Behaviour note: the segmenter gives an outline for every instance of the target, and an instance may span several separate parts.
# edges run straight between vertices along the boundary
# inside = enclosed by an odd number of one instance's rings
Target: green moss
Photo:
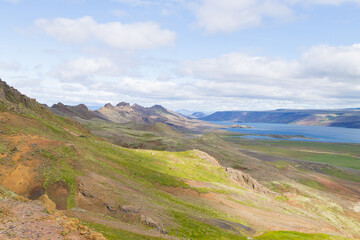
[[[43,121],[44,126],[46,126],[49,131],[50,129],[51,134],[57,137],[65,137],[67,135],[65,131],[61,128],[56,126],[52,123],[46,122],[48,121]]]
[[[103,234],[108,240],[150,240],[163,239],[161,238],[150,237],[148,236],[142,235],[130,232],[125,230],[112,228],[108,226],[93,223],[82,221],[81,222],[82,225],[85,225],[98,232]]]
[[[0,111],[2,112],[7,110],[8,109],[8,105],[1,100],[0,101]]]
[[[196,191],[200,194],[204,194],[212,192],[215,193],[225,194],[226,195],[231,193],[232,192],[224,189],[216,188],[203,188],[191,187],[191,189]]]
[[[281,170],[285,169],[287,167],[292,165],[288,162],[284,161],[275,161],[273,162],[269,162],[269,164],[274,166]]]
[[[142,137],[149,138],[150,137],[151,138],[152,137],[156,137],[154,134],[150,133],[146,133],[142,134]]]
[[[75,192],[76,184],[75,180],[76,176],[83,174],[75,170],[73,166],[68,162],[72,160],[65,158],[72,154],[67,147],[61,148],[56,148],[51,151],[47,150],[41,150],[41,155],[46,158],[50,161],[46,168],[42,169],[42,173],[44,180],[43,185],[45,189],[46,189],[53,184],[60,181],[64,182],[70,190],[70,194],[67,200],[67,205],[69,209],[75,206]],[[58,156],[60,151],[63,155]]]
[[[5,198],[15,198],[16,196],[16,194],[10,191],[6,188],[4,186],[0,185],[0,199]]]
[[[314,180],[310,179],[298,179],[297,181],[302,184],[315,189],[323,191],[325,189],[324,185],[323,185],[320,183]]]
[[[273,191],[281,193],[287,192],[291,192],[294,188],[288,184],[283,182],[272,182],[270,185],[270,189]]]
[[[254,238],[256,240],[303,240],[346,240],[347,238],[340,237],[327,235],[323,234],[309,234],[296,232],[284,231],[274,231],[272,232],[264,233],[264,234],[258,237]]]
[[[281,196],[277,196],[276,195],[275,200],[282,202],[285,202],[289,200],[285,195],[279,195]]]
[[[243,240],[247,239],[246,237],[233,234],[220,229],[214,226],[196,220],[189,216],[185,216],[181,213],[177,212],[173,212],[173,217],[180,226],[175,229],[169,230],[169,234],[188,239],[194,239],[215,240],[219,240],[236,239]]]
[[[3,143],[0,142],[0,153],[1,153],[5,152],[9,150],[7,145]]]
[[[328,166],[328,167],[321,168],[321,171],[326,174],[342,179],[353,181],[360,182],[360,175],[351,174],[344,172],[344,171],[337,168],[332,167]]]

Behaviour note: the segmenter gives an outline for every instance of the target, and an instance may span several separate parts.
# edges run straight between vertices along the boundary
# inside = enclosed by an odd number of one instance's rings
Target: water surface
[[[253,128],[226,128],[227,131],[249,134],[274,135],[291,135],[295,137],[291,138],[287,139],[282,139],[274,138],[270,136],[254,136],[250,135],[240,136],[243,138],[266,139],[288,140],[299,141],[309,141],[326,142],[349,143],[360,143],[360,129],[348,128],[335,127],[313,126],[294,125],[284,124],[262,123],[244,123],[228,122],[216,121],[212,123],[215,123],[225,125],[230,125],[234,124],[241,125],[250,126]],[[296,137],[296,135],[299,136],[300,135],[310,139],[305,139]]]

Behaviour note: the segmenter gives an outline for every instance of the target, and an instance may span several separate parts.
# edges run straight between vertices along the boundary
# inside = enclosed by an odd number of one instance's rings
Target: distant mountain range
[[[51,107],[43,105],[49,110],[56,115],[70,117],[75,119],[79,118],[88,120],[93,119],[99,119],[119,124],[132,122],[145,124],[164,123],[179,130],[189,130],[198,131],[215,125],[202,121],[194,119],[190,119],[178,113],[169,110],[159,105],[155,105],[149,108],[141,106],[137,104],[130,105],[129,103],[121,102],[114,106],[109,103],[99,109],[94,111],[90,110],[83,104],[73,106],[65,105],[61,103],[55,104]],[[205,116],[200,113],[195,113],[199,116]]]
[[[179,113],[184,116],[191,119],[197,119],[205,117],[209,115],[210,114],[208,114],[201,112],[197,111],[199,112],[188,111],[190,110],[180,109],[182,110],[178,110],[175,112]]]
[[[332,126],[337,127],[360,128],[360,110],[358,109],[323,110],[296,110],[278,109],[280,110],[268,111],[226,111],[216,112],[208,116],[200,118],[201,120],[212,121],[226,121],[243,122],[266,123],[279,123],[286,124],[309,125]]]
[[[110,103],[106,104],[98,110],[92,111],[85,104],[81,104],[74,106],[65,105],[61,103],[55,104],[51,107],[43,105],[49,110],[56,115],[89,120],[94,119],[99,119],[116,123],[124,123],[133,122],[145,124],[164,123],[179,130],[201,130],[210,126],[203,121],[229,121],[246,123],[280,123],[285,124],[308,125],[328,126],[352,128],[360,128],[360,109],[354,108],[350,109],[330,110],[318,110],[314,109],[306,110],[297,110],[281,109],[269,111],[219,111],[209,115],[201,112],[192,112],[185,110],[181,110],[174,112],[159,105],[155,105],[151,107],[144,107],[137,104],[130,105],[129,103],[121,102],[114,106]]]

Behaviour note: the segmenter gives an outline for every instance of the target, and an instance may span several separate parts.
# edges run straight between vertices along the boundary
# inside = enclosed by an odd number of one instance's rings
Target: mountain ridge
[[[291,110],[293,109],[277,109],[279,110],[261,111],[219,111],[199,119],[207,121],[224,121],[264,123],[278,123],[287,124],[310,125],[332,126],[337,127],[360,128],[360,111],[352,109],[327,110],[317,109]]]
[[[81,104],[74,106],[65,105],[61,103],[55,104],[47,109],[56,115],[69,117],[74,119],[79,118],[88,120],[93,119],[99,119],[119,124],[123,124],[133,122],[147,124],[163,123],[182,131],[190,130],[195,131],[201,131],[205,129],[220,127],[218,126],[207,122],[194,119],[190,119],[180,114],[167,109],[160,105],[155,105],[151,107],[146,107],[136,104],[131,105],[125,102],[120,102],[114,106],[110,103],[105,104],[104,106],[97,110],[93,111],[89,109],[83,104]]]

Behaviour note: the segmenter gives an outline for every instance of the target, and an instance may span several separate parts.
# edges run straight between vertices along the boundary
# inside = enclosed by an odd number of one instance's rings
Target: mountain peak
[[[53,104],[52,107],[53,108],[65,107],[65,105],[63,103],[59,102],[57,104]]]
[[[167,111],[167,109],[160,105],[155,105],[150,108],[153,109],[163,111]]]
[[[108,103],[103,106],[106,108],[113,108],[114,106],[110,103]]]
[[[121,102],[116,105],[117,106],[130,106],[130,104],[125,102]]]
[[[80,104],[74,107],[76,107],[76,108],[87,111],[89,110],[87,106],[84,104]]]
[[[135,103],[135,104],[132,105],[133,110],[134,109],[141,110],[146,109],[144,107],[140,105]]]

